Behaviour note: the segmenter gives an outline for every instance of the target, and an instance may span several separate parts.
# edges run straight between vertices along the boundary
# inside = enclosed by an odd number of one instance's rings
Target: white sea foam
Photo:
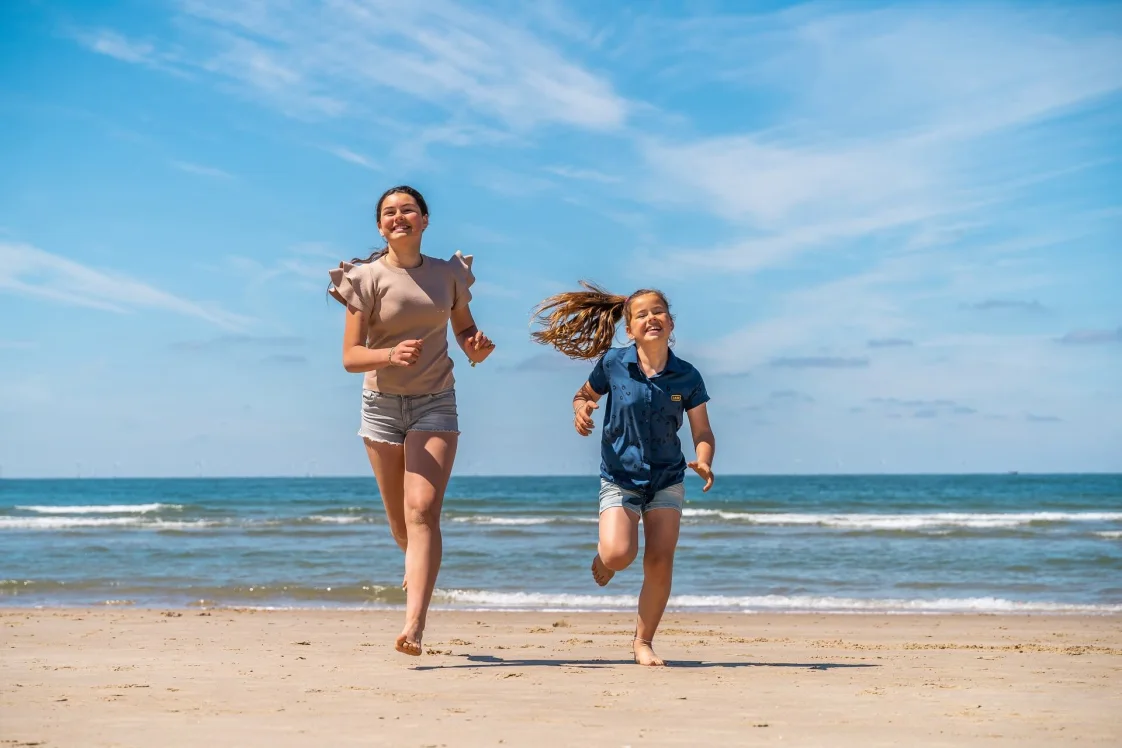
[[[182,505],[158,503],[148,503],[131,505],[118,504],[110,505],[46,506],[42,505],[24,506],[16,506],[14,509],[42,514],[61,515],[107,514],[148,513],[183,509]]]
[[[902,613],[1059,613],[1122,614],[1122,604],[1087,605],[1052,602],[1016,601],[998,598],[882,599],[847,598],[828,596],[756,596],[680,595],[671,597],[668,604],[669,609],[693,610],[759,612]],[[561,611],[613,611],[633,608],[637,603],[637,597],[628,595],[614,595],[610,596],[464,590],[437,590],[436,598],[455,607],[475,607],[483,609]]]
[[[90,518],[68,517],[0,517],[0,529],[60,530],[64,529],[135,525],[139,523],[136,518]]]
[[[1101,532],[1096,532],[1095,535],[1108,539],[1122,539],[1122,531],[1105,531]]]
[[[1122,522],[1122,512],[1061,512],[885,514],[863,513],[840,514],[762,513],[735,512],[711,509],[686,508],[682,513],[686,518],[719,519],[727,521],[758,525],[821,526],[848,529],[892,530],[914,530],[942,527],[959,527],[989,529],[1010,528],[1037,523],[1090,522]]]
[[[595,517],[508,517],[481,515],[458,517],[452,519],[456,522],[489,525],[512,526],[525,526],[555,523],[594,523],[598,521]]]
[[[331,524],[354,524],[366,522],[368,518],[360,516],[310,515],[307,519],[316,523]]]
[[[162,520],[155,520],[136,523],[135,527],[140,528],[168,531],[174,530],[179,531],[186,531],[199,530],[227,526],[228,522],[217,520],[168,521]]]
[[[148,519],[135,517],[0,517],[0,530],[61,530],[109,527],[168,530],[183,530],[204,529],[210,527],[223,526],[224,522],[199,520],[193,521],[169,521]]]

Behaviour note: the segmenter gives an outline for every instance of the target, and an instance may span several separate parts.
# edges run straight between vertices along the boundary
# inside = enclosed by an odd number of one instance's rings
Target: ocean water
[[[677,610],[819,612],[1048,612],[1122,614],[1122,475],[891,476],[721,477],[708,495],[690,478],[670,608]],[[349,608],[402,606],[402,555],[390,537],[373,477],[324,479],[0,480],[0,606],[131,605],[146,607],[227,606]],[[601,590],[587,571],[596,546],[598,477],[572,478],[453,478],[442,515],[446,551],[433,606],[442,609],[620,610],[634,607],[642,576],[639,562]]]

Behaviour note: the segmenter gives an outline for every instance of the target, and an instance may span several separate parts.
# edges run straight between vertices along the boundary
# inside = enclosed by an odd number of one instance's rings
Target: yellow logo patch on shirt
[[[678,394],[673,394],[670,399],[674,402],[680,402],[682,399],[682,395]]]

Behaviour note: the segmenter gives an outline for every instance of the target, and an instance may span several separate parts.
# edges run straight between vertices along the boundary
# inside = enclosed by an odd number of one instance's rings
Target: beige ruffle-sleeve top
[[[472,298],[469,288],[475,281],[471,268],[472,257],[456,252],[449,260],[442,260],[423,255],[421,264],[414,268],[397,268],[386,263],[384,256],[372,262],[357,265],[346,262],[329,271],[331,296],[364,317],[366,324],[365,346],[373,349],[388,348],[406,340],[419,339],[423,341],[421,356],[414,365],[407,367],[390,366],[365,373],[363,388],[388,394],[405,395],[434,394],[454,386],[453,363],[449,355],[447,330],[452,310],[466,306]]]

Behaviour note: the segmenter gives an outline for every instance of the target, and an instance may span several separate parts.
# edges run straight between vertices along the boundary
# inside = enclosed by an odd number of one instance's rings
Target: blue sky
[[[622,292],[653,284],[668,293],[678,318],[678,353],[700,368],[710,388],[719,473],[1038,471],[1122,470],[1122,14],[1117,5],[930,3],[573,3],[194,0],[100,3],[14,1],[0,7],[0,460],[4,476],[365,474],[368,469],[356,432],[361,380],[340,368],[342,310],[324,294],[328,268],[374,247],[373,201],[391,184],[409,183],[424,191],[432,210],[425,253],[445,257],[458,249],[476,256],[475,316],[499,348],[483,367],[457,366],[463,434],[458,474],[593,474],[599,448],[570,430],[570,398],[589,369],[532,344],[527,319],[536,301],[587,277]]]

